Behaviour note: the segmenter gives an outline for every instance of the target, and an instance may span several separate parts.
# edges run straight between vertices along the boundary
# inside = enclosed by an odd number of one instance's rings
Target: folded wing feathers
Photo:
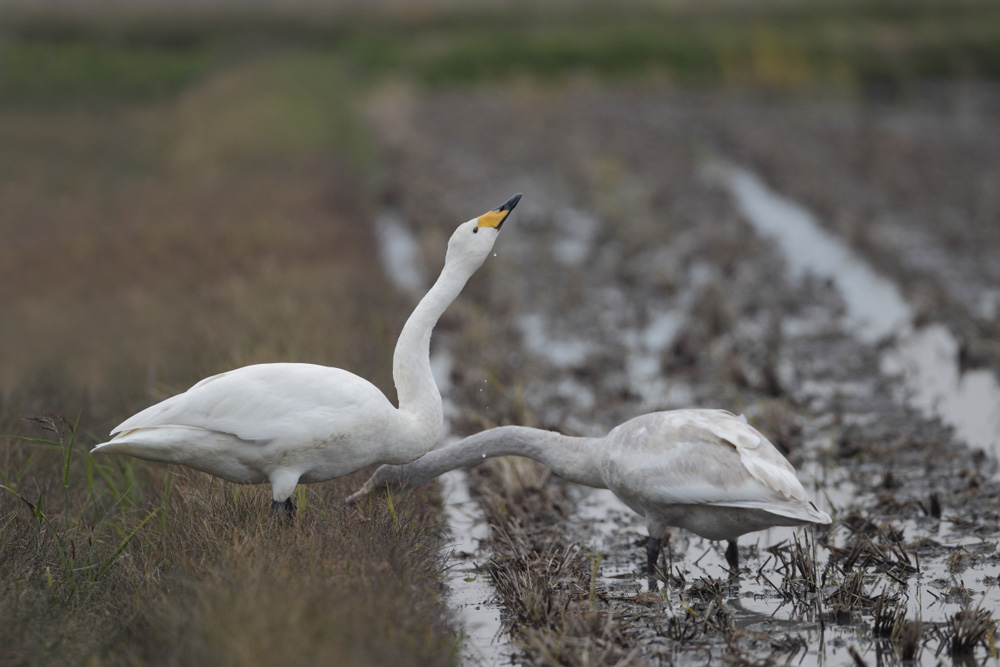
[[[755,479],[772,490],[783,498],[807,501],[805,491],[792,470],[754,456],[738,448],[741,461],[749,474]]]
[[[808,498],[791,465],[767,439],[749,424],[743,416],[737,417],[725,411],[718,411],[729,418],[711,420],[709,427],[717,437],[735,448],[745,469],[753,478],[773,491],[782,498],[808,502]]]

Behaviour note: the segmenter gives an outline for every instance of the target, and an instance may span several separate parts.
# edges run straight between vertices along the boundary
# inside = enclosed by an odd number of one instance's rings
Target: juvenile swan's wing
[[[809,500],[791,465],[766,438],[742,419],[722,410],[679,410],[646,415],[626,422],[608,434],[611,442],[604,455],[603,465],[607,486],[628,502],[647,508],[678,504],[709,505],[761,509],[783,516],[808,521],[828,522],[829,518],[815,508]]]

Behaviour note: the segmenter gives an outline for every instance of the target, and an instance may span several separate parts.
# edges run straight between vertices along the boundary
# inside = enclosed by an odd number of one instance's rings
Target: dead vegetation
[[[117,457],[91,458],[87,452],[123,417],[216,372],[255,362],[291,360],[327,363],[355,370],[391,392],[391,350],[408,307],[381,277],[368,224],[371,198],[363,171],[329,127],[347,132],[354,122],[337,95],[345,91],[328,57],[277,56],[219,69],[180,96],[139,108],[127,105],[99,112],[55,110],[29,114],[0,110],[3,187],[12,194],[1,214],[0,285],[6,311],[0,334],[0,569],[0,662],[7,665],[52,664],[453,664],[457,639],[442,598],[441,520],[429,491],[405,507],[370,506],[347,512],[340,503],[357,478],[300,488],[298,524],[288,530],[268,522],[266,488],[226,485],[199,473]],[[313,137],[302,118],[324,117]]]
[[[564,516],[556,485],[541,485],[550,475],[545,467],[527,459],[505,458],[492,460],[475,469],[483,505],[493,533],[490,544],[492,555],[486,567],[498,593],[505,602],[504,627],[522,642],[533,663],[552,665],[582,664],[595,665],[619,665],[628,656],[615,615],[602,604],[592,576],[599,563],[599,555],[586,553],[580,546],[558,540],[558,524]]]
[[[967,660],[975,657],[977,649],[981,647],[986,649],[988,653],[996,657],[996,648],[994,642],[994,638],[998,622],[993,618],[993,612],[987,609],[975,608],[960,611],[950,618],[943,628],[939,628],[937,634],[940,643],[937,655],[944,652],[953,657]]]
[[[5,517],[0,559],[3,563],[1,617],[5,625],[4,662],[9,664],[109,662],[115,664],[278,664],[287,661],[322,661],[334,654],[345,664],[449,664],[455,647],[440,604],[441,524],[430,497],[396,512],[377,505],[350,512],[340,500],[355,481],[342,480],[301,490],[299,519],[294,527],[275,526],[266,515],[268,492],[262,487],[236,487],[184,469],[153,468],[129,461],[93,461],[85,451],[71,449],[70,431],[60,450],[30,445],[7,451],[4,470],[24,470],[24,475],[3,485],[0,503]],[[47,484],[40,471],[65,468],[59,486]],[[391,633],[397,639],[389,644],[379,638]]]

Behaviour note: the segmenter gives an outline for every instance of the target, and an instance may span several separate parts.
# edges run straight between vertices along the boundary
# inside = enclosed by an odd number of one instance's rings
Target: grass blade
[[[138,532],[148,522],[159,513],[160,509],[158,506],[152,510],[130,533],[124,537],[113,554],[105,561],[94,577],[95,580],[100,578],[103,573],[113,564],[121,553],[128,545]]]
[[[71,459],[77,430],[82,413],[82,409],[78,414],[76,419],[70,430],[70,435],[66,447],[63,474],[63,482],[64,488],[69,489],[69,479]]]
[[[35,504],[22,495],[12,488],[4,484],[0,484],[0,489],[6,490],[12,494],[17,497],[27,505],[34,515],[36,511]]]
[[[386,495],[388,506],[392,519],[394,527],[398,530],[399,528],[399,523],[397,515],[395,510],[393,501],[390,489],[388,483],[386,486]]]
[[[29,442],[35,444],[42,445],[47,448],[57,449],[61,451],[64,447],[61,443],[45,439],[25,436],[8,435],[4,435],[3,438],[13,440]]]

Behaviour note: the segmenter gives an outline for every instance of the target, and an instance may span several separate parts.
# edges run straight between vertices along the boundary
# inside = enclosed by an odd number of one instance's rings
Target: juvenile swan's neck
[[[430,341],[433,328],[447,307],[451,304],[461,291],[471,274],[463,273],[446,264],[438,279],[418,304],[405,324],[396,344],[393,361],[393,377],[398,397],[400,412],[418,422],[416,426],[433,433],[431,439],[436,441],[443,423],[443,417],[441,397],[431,371],[430,360]]]
[[[604,488],[599,465],[602,439],[565,436],[556,432],[519,426],[502,426],[478,433],[446,447],[432,451],[415,461],[403,467],[408,484],[416,486],[449,470],[474,464],[486,458],[509,455],[524,456],[540,462],[551,468],[554,473],[570,481],[597,488]]]

